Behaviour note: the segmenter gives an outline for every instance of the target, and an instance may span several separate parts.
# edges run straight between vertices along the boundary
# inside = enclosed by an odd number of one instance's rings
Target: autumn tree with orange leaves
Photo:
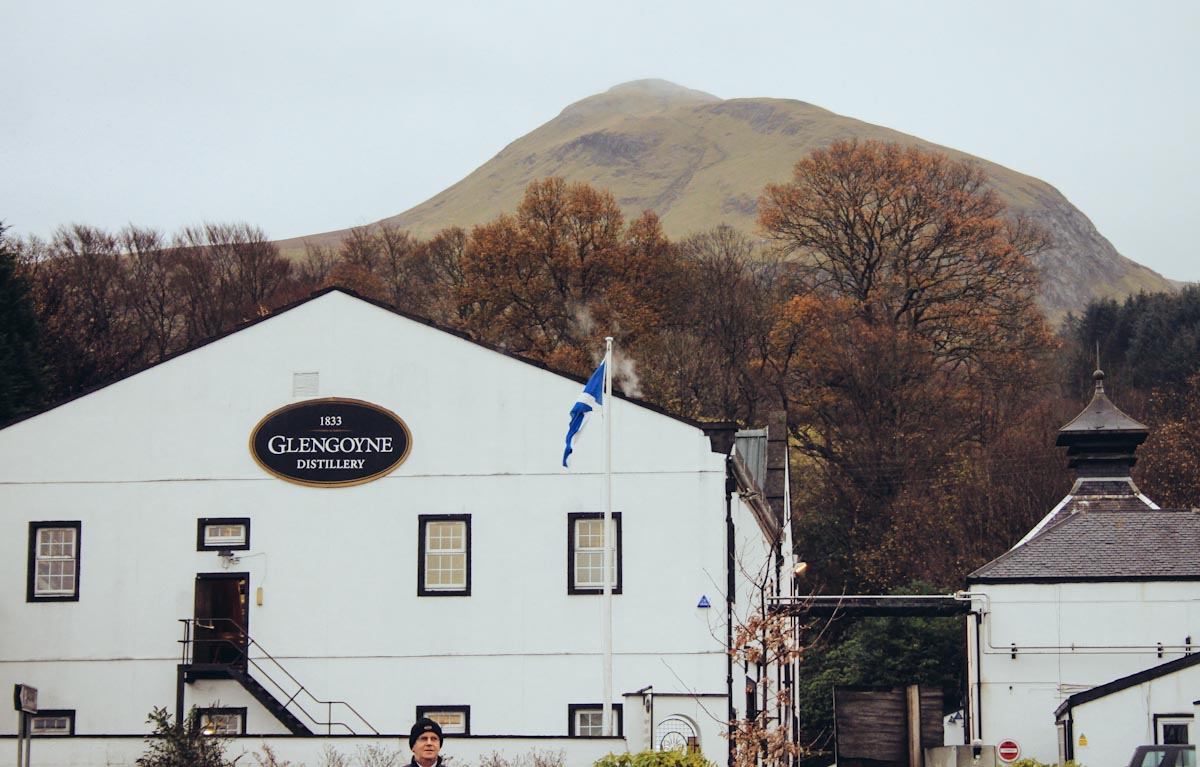
[[[1176,387],[1165,386],[1154,391],[1150,403],[1151,432],[1143,448],[1139,451],[1138,476],[1141,487],[1164,508],[1195,508],[1200,502],[1200,385],[1200,373],[1195,373],[1188,378],[1184,385]]]
[[[1048,242],[1035,226],[1009,216],[978,166],[912,147],[869,141],[841,141],[798,162],[791,183],[768,186],[760,201],[761,225],[793,267],[796,295],[785,305],[772,333],[774,383],[799,447],[811,459],[808,485],[817,528],[809,532],[842,556],[827,569],[834,580],[860,587],[890,586],[865,569],[854,552],[877,549],[893,531],[893,513],[919,499],[932,504],[930,487],[945,471],[964,462],[971,446],[991,442],[1035,392],[1045,353],[1052,348],[1052,336],[1036,305],[1037,278],[1032,256]]]
[[[615,335],[627,344],[658,327],[667,313],[662,296],[671,293],[673,258],[656,216],[648,212],[627,226],[612,195],[583,183],[569,184],[557,177],[531,183],[515,216],[507,214],[473,229],[461,258],[461,283],[456,287],[454,304],[460,307],[463,327],[480,339],[544,361],[557,368],[583,373],[595,364],[594,355],[605,335]]]

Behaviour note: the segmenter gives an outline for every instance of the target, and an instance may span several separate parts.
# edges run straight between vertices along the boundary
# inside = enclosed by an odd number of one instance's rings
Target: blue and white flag
[[[568,460],[573,451],[573,443],[585,424],[591,412],[601,410],[603,406],[605,369],[606,362],[602,362],[589,379],[571,411],[569,428],[566,437],[566,443],[562,465],[568,468]]]

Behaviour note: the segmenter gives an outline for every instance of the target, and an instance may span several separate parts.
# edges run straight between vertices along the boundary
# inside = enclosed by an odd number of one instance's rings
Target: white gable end
[[[563,473],[561,458],[569,411],[582,384],[339,292],[334,291],[0,432],[0,481],[53,481],[69,475],[73,481],[163,481],[216,477],[241,480],[268,479],[248,451],[229,451],[230,444],[246,444],[255,425],[273,410],[304,398],[292,395],[295,374],[317,373],[318,396],[361,398],[393,411],[407,423],[413,435],[413,451],[398,473],[413,476],[454,469],[464,474]],[[700,430],[654,411],[618,401],[614,434],[614,471],[629,471],[652,463],[658,471],[720,470],[721,462]],[[571,473],[600,471],[600,422],[597,418],[580,438]],[[644,440],[645,429],[654,429],[655,440]]]

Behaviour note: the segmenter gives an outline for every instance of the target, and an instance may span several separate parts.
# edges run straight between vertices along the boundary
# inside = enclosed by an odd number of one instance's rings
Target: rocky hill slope
[[[659,80],[626,83],[568,106],[557,117],[508,145],[495,157],[456,184],[414,208],[381,221],[426,237],[451,224],[467,228],[515,210],[529,182],[555,175],[609,189],[630,218],[649,208],[660,214],[667,234],[674,239],[724,223],[756,234],[756,201],[766,183],[788,181],[794,163],[814,149],[838,139],[861,138],[912,144],[979,163],[1012,210],[1023,213],[1052,232],[1055,246],[1040,256],[1044,308],[1053,319],[1082,306],[1093,297],[1172,289],[1172,281],[1120,255],[1089,219],[1049,184],[993,163],[895,131],[842,116],[801,101],[764,98],[723,99]],[[341,230],[283,242],[285,249],[299,250],[305,241],[330,245],[346,235]]]

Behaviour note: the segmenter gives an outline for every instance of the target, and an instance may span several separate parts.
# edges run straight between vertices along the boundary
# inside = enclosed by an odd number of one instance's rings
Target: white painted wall
[[[600,422],[580,436],[570,471],[559,466],[569,412],[581,385],[335,291],[89,395],[0,431],[0,639],[0,687],[21,681],[39,687],[42,708],[75,708],[77,734],[142,733],[151,706],[174,706],[181,619],[193,616],[195,574],[226,571],[216,553],[195,551],[198,517],[250,517],[251,545],[228,570],[250,574],[249,634],[320,698],[347,700],[381,732],[407,733],[417,705],[470,704],[473,735],[566,735],[569,704],[601,702],[600,597],[567,595],[567,513],[601,511]],[[626,402],[617,402],[613,432],[613,507],[623,516],[623,594],[614,597],[614,697],[652,684],[662,694],[725,694],[725,463],[698,428]],[[414,438],[410,458],[388,476],[362,486],[309,488],[271,477],[253,461],[247,444],[252,429],[268,413],[292,402],[292,377],[296,372],[320,372],[320,396],[355,397],[391,410],[405,420]],[[418,514],[471,514],[472,592],[469,597],[417,597]],[[29,521],[76,520],[81,523],[80,600],[61,604],[25,603]],[[227,681],[188,686],[188,703],[240,705],[241,687]],[[739,546],[761,550],[751,519],[739,510]],[[248,716],[251,732],[278,733],[279,725],[261,710]],[[706,735],[702,746],[710,759],[725,762],[725,741]],[[15,733],[15,721],[0,723],[0,733]],[[705,594],[713,608],[696,607]]]
[[[1013,584],[974,584],[970,592],[987,596],[973,599],[973,609],[986,611],[979,634],[981,647],[976,648],[976,615],[967,621],[968,649],[973,669],[970,677],[979,695],[982,731],[975,732],[985,743],[994,744],[1009,737],[1018,741],[1023,754],[1051,764],[1057,760],[1058,744],[1054,711],[1068,696],[1183,656],[1187,636],[1200,640],[1200,582],[1137,582],[1129,583]],[[1114,735],[1125,725],[1113,721],[1100,728]],[[1093,760],[1079,759],[1089,767],[1097,767]],[[1160,658],[1157,644],[1164,645]]]
[[[566,767],[588,767],[609,752],[624,750],[620,739],[515,738],[446,738],[441,755],[450,758],[451,767],[478,767],[485,758],[495,753],[508,760],[516,760],[534,753],[545,755],[564,754]],[[377,749],[379,753],[402,755],[397,763],[407,765],[412,757],[405,738],[345,737],[333,738],[256,737],[250,736],[233,738],[226,747],[226,755],[241,765],[256,765],[255,755],[265,757],[264,745],[269,746],[279,760],[309,767],[320,766],[325,747],[351,759],[369,749]],[[131,765],[146,749],[146,742],[139,737],[99,738],[85,736],[72,738],[38,738],[31,743],[31,761],[37,767],[108,767],[112,765]],[[0,738],[0,752],[5,764],[15,763],[16,740]]]
[[[1076,743],[1075,760],[1090,767],[1126,767],[1136,745],[1157,743],[1154,725],[1154,715],[1190,714],[1200,686],[1200,667],[1194,666],[1074,707],[1072,713]],[[1086,741],[1086,746],[1077,744],[1082,736]],[[1194,732],[1197,725],[1193,722],[1189,731]]]

